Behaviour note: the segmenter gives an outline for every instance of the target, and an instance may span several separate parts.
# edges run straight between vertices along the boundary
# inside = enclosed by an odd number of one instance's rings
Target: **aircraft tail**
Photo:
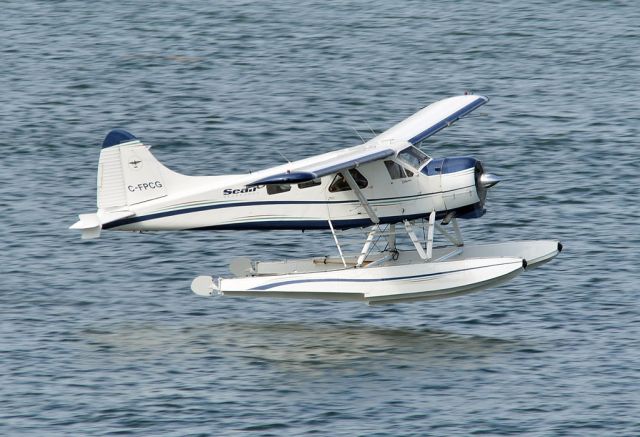
[[[97,183],[97,205],[99,209],[118,210],[140,203],[166,196],[167,190],[162,171],[165,167],[151,154],[148,147],[143,144],[133,135],[123,129],[113,129],[106,137],[103,143],[100,156]]]
[[[114,129],[108,133],[103,142],[99,162],[97,181],[97,213],[91,214],[80,214],[79,221],[70,227],[81,230],[83,239],[99,237],[103,225],[135,214],[130,211],[130,206],[138,204],[163,197],[167,195],[167,186],[165,180],[172,172],[162,165],[151,153],[148,147],[142,143],[132,134],[122,129]]]

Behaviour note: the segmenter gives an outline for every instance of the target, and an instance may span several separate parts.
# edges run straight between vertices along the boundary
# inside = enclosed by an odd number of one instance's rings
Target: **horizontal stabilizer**
[[[81,237],[83,239],[90,239],[99,238],[101,231],[102,226],[98,217],[94,212],[90,214],[80,214],[79,217],[80,220],[71,226],[70,225],[70,229],[76,229],[80,230],[82,234]]]
[[[135,214],[130,211],[125,211],[109,212],[99,211],[98,213],[82,214],[79,215],[79,221],[70,226],[69,229],[76,229],[82,232],[81,239],[94,239],[100,237],[101,231],[103,225],[109,223],[125,218],[133,216]]]

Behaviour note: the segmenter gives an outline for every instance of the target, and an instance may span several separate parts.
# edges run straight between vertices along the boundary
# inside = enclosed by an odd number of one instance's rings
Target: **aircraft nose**
[[[498,176],[488,173],[483,173],[480,178],[481,183],[485,188],[489,188],[495,185],[501,181],[501,180]]]

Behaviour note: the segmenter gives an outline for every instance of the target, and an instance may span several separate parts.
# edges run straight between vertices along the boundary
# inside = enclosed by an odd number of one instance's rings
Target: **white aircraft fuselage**
[[[259,173],[227,176],[197,177],[178,175],[148,157],[131,158],[127,163],[124,182],[127,200],[127,210],[135,214],[104,225],[105,229],[132,231],[206,229],[329,229],[329,219],[335,228],[363,227],[372,225],[373,221],[354,192],[348,185],[341,174],[325,176],[310,182],[294,184],[246,185],[259,177]],[[402,159],[401,153],[398,158],[368,163],[351,170],[355,175],[354,179],[381,223],[391,223],[425,217],[434,209],[439,216],[456,211],[459,218],[481,216],[484,191],[480,181],[482,165],[471,157],[445,158],[453,172],[443,173],[443,161],[425,157],[410,164]],[[120,155],[150,155],[146,147],[139,144],[121,145]],[[138,171],[134,166],[142,164],[148,166],[155,164],[155,174],[150,174],[142,168]],[[417,156],[423,155],[409,144],[408,149]],[[105,198],[104,189],[99,191],[99,202]],[[104,154],[114,152],[105,149]],[[120,209],[125,205],[113,205]]]
[[[316,229],[364,227],[379,223],[393,223],[425,217],[434,211],[439,218],[451,213],[460,218],[481,217],[487,188],[497,182],[497,178],[484,174],[482,164],[471,157],[429,158],[414,145],[486,102],[483,96],[459,96],[438,102],[422,110],[365,144],[316,156],[249,174],[216,176],[186,176],[175,172],[162,165],[138,139],[124,130],[116,129],[110,132],[104,140],[99,162],[97,203],[98,211],[94,214],[83,214],[72,228],[82,230],[84,239],[98,237],[102,228],[127,231],[243,229]]]

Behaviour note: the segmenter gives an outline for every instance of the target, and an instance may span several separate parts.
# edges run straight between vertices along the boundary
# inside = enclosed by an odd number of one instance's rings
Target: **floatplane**
[[[209,295],[312,298],[365,301],[368,305],[445,298],[488,288],[509,280],[552,259],[563,249],[558,240],[515,241],[469,245],[464,242],[458,220],[484,216],[487,191],[501,180],[487,171],[479,160],[465,156],[432,158],[417,147],[425,140],[485,104],[489,99],[478,95],[460,95],[435,102],[363,144],[291,162],[248,174],[209,176],[187,176],[174,172],[160,163],[137,137],[122,129],[113,129],[104,139],[100,155],[97,182],[97,213],[81,214],[71,229],[80,230],[84,239],[99,237],[103,229],[129,231],[224,230],[327,230],[332,234],[337,250],[336,255],[279,261],[253,261],[247,258],[232,259],[229,268],[234,277],[197,276],[190,286],[197,295]],[[338,233],[349,229],[362,229],[361,250],[348,253],[342,250]],[[444,246],[434,246],[435,231],[448,243]],[[397,244],[401,239],[406,243],[404,248]]]

